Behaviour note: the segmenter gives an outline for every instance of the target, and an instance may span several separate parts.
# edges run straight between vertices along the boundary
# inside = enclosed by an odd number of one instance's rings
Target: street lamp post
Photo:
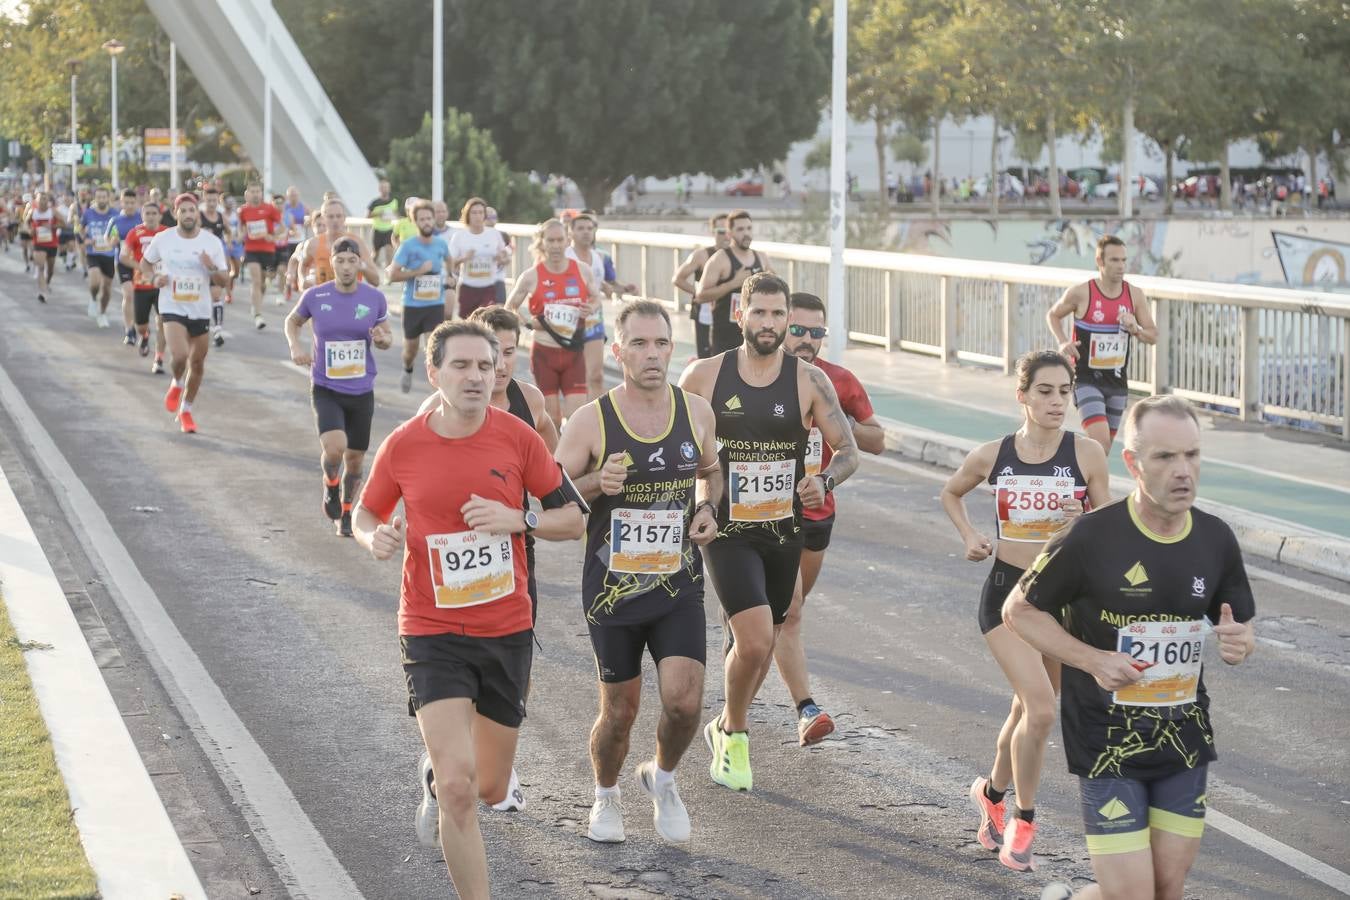
[[[847,31],[847,0],[833,0],[833,21],[831,103],[830,219],[830,258],[827,286],[828,357],[837,364],[841,363],[847,341],[848,315],[844,259],[847,205],[845,190],[846,173]]]
[[[443,0],[435,0],[433,8],[433,48],[432,123],[432,202],[441,202],[443,198],[443,142],[444,138],[443,117]]]
[[[101,47],[110,54],[111,66],[111,171],[113,192],[117,193],[120,187],[118,171],[118,153],[117,138],[118,122],[117,56],[125,49],[125,45],[115,39],[111,39],[105,42]]]
[[[77,143],[77,109],[76,96],[77,77],[80,64],[79,60],[71,59],[66,64],[70,72],[70,143]],[[71,161],[71,194],[77,197],[77,171],[78,161]]]
[[[177,114],[176,61],[176,43],[171,41],[170,46],[169,80],[170,114],[170,196],[177,194],[179,188],[177,150],[178,141]]]

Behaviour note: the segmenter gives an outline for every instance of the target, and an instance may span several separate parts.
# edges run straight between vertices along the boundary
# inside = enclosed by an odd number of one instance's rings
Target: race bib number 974
[[[1202,619],[1188,622],[1138,622],[1118,628],[1118,651],[1130,655],[1136,668],[1142,670],[1142,679],[1113,693],[1113,702],[1121,705],[1155,707],[1176,706],[1194,702],[1197,695],[1206,625]]]
[[[469,531],[448,534],[430,535],[426,538],[436,607],[441,608],[458,608],[488,603],[510,595],[515,591],[515,577],[510,536]]]
[[[612,511],[609,570],[614,572],[638,574],[666,575],[676,573],[681,566],[684,529],[684,511],[679,509],[659,510],[617,508]]]
[[[1088,366],[1094,370],[1112,370],[1120,368],[1125,365],[1129,335],[1123,332],[1119,331],[1112,333],[1092,333],[1090,341]]]
[[[750,462],[734,461],[729,463],[730,517],[732,521],[747,522],[777,521],[792,516],[795,485],[795,460],[788,459],[768,462]]]

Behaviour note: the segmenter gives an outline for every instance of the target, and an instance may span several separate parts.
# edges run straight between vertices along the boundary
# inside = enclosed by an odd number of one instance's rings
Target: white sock
[[[184,400],[181,406],[181,411],[187,412],[191,411],[192,406],[191,402]]]
[[[185,386],[183,381],[175,377],[172,380],[172,385],[175,387],[182,388]]]
[[[607,788],[597,784],[595,787],[595,798],[599,800],[607,797],[620,798],[620,789],[617,784]]]
[[[674,783],[674,772],[663,770],[658,764],[654,766],[654,786],[660,788]]]

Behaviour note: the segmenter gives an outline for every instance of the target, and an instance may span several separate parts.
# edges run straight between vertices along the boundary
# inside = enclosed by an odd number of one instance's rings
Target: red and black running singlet
[[[1076,378],[1080,382],[1109,385],[1122,388],[1126,386],[1125,370],[1128,364],[1131,335],[1120,328],[1120,314],[1123,309],[1134,313],[1129,282],[1122,282],[1121,292],[1113,298],[1103,294],[1095,279],[1088,283],[1089,298],[1084,317],[1074,319],[1074,338],[1077,348]]]

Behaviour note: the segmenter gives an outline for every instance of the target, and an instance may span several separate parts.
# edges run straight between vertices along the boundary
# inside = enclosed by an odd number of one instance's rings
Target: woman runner
[[[1109,478],[1105,453],[1097,442],[1063,429],[1064,416],[1073,401],[1074,371],[1068,360],[1052,350],[1025,353],[1017,362],[1017,396],[1025,418],[1018,432],[976,447],[942,488],[941,503],[966,544],[966,559],[978,563],[993,554],[996,558],[982,589],[978,615],[981,632],[1014,691],[1010,712],[1000,732],[990,776],[975,779],[969,795],[981,818],[977,836],[984,848],[998,851],[1001,863],[1019,872],[1032,866],[1031,842],[1035,835],[1034,808],[1048,734],[1053,724],[1060,679],[1059,664],[1043,657],[1002,623],[1001,605],[1048,539],[1089,505],[1094,508],[1109,503]],[[983,481],[995,488],[997,546],[969,521],[963,497]],[[1016,793],[1015,811],[1005,830],[1004,796],[1011,783]]]

